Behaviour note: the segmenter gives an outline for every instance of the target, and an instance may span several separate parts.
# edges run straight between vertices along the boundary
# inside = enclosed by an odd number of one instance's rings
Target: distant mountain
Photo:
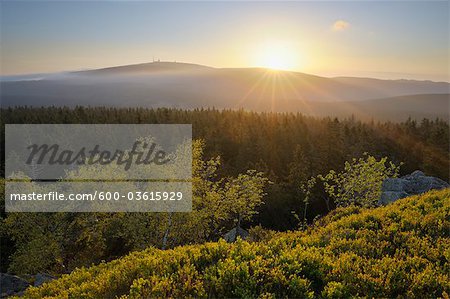
[[[171,72],[192,72],[208,70],[213,68],[196,64],[185,63],[169,62],[151,62],[153,63],[148,63],[129,65],[104,68],[93,70],[80,71],[76,72],[72,72],[72,74],[83,75],[93,75],[97,76],[108,75],[141,75],[158,73]]]
[[[401,121],[410,117],[414,119],[431,118],[449,119],[450,107],[450,94],[424,94],[422,95],[414,95],[402,96],[378,99],[362,101],[344,102],[338,104],[332,103],[311,103],[309,114],[319,116],[344,117],[354,116],[360,119],[366,120],[397,121]]]
[[[323,115],[340,115],[356,114],[356,116],[370,115],[375,118],[390,116],[397,118],[412,117],[448,117],[448,108],[450,84],[446,82],[440,82],[405,80],[383,80],[367,78],[352,78],[346,77],[328,78],[295,72],[269,70],[261,68],[214,68],[194,64],[171,62],[155,62],[142,64],[121,66],[92,70],[34,76],[2,78],[1,93],[2,106],[28,105],[33,106],[70,106],[83,105],[87,106],[146,107],[175,107],[187,109],[203,107],[210,107],[236,109],[241,108],[258,111],[298,111],[306,114]]]

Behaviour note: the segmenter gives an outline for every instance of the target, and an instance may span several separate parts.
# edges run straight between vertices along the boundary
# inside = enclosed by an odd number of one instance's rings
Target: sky
[[[1,1],[0,60],[0,75],[7,75],[54,72],[87,69],[148,62],[154,59],[194,63],[216,67],[269,67],[327,76],[352,76],[396,79],[401,78],[449,81],[449,1],[376,1],[354,1],[310,2],[306,1],[276,2],[214,2],[210,1],[196,2],[106,1],[91,2],[87,1]]]

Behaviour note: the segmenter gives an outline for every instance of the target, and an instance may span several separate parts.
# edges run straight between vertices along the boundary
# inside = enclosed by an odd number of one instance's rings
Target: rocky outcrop
[[[30,284],[25,280],[17,276],[12,275],[4,273],[0,273],[0,298],[5,298],[9,296],[16,295],[20,295]]]
[[[438,178],[430,176],[426,176],[423,172],[419,171],[414,171],[412,174],[404,176],[400,178],[389,178],[384,181],[382,187],[382,193],[380,198],[379,203],[384,205],[405,197],[412,195],[421,194],[429,191],[435,189],[441,189],[450,187],[448,183]]]
[[[47,282],[55,279],[56,278],[52,276],[44,273],[39,273],[35,275],[34,286],[39,286]]]
[[[18,296],[22,295],[23,293],[31,284],[26,280],[17,276],[5,273],[0,273],[0,298],[6,298],[13,295]],[[34,277],[34,282],[33,286],[39,286],[56,278],[52,276],[44,273],[39,273],[34,276],[30,274],[29,279],[33,280]]]
[[[249,235],[249,233],[245,230],[238,226],[236,227],[235,227],[224,235],[224,238],[226,242],[231,243],[236,241],[238,237],[239,237],[244,240],[245,238],[246,240]]]

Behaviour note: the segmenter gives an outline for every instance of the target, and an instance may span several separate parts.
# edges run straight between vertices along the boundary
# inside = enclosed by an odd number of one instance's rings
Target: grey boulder
[[[55,279],[56,278],[52,276],[47,274],[39,273],[35,275],[34,286],[39,286],[45,283],[46,282],[50,281]]]
[[[226,242],[231,243],[236,241],[239,236],[243,240],[248,238],[249,233],[245,230],[238,226],[236,227],[235,227],[223,236]]]
[[[423,172],[417,170],[410,174],[399,178],[389,178],[384,181],[382,185],[382,191],[379,203],[380,204],[384,205],[405,197],[424,193],[434,189],[441,189],[450,187],[448,183],[438,178],[430,176],[426,176]]]
[[[30,284],[25,280],[17,276],[9,274],[4,273],[0,273],[0,298],[5,298],[9,296],[16,295],[20,295]]]

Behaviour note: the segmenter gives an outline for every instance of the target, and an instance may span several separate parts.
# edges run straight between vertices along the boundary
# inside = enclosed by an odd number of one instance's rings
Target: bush
[[[231,244],[222,241],[200,245],[182,246],[169,250],[149,249],[131,254],[121,259],[91,267],[78,269],[38,288],[32,287],[25,292],[24,298],[124,298],[208,298],[213,297],[268,298],[340,298],[361,297],[392,298],[396,297],[425,298],[447,297],[450,292],[450,232],[449,228],[450,188],[404,199],[387,206],[374,209],[354,208],[343,209],[325,218],[309,230],[275,234],[271,240],[264,242],[251,242],[241,241]]]

